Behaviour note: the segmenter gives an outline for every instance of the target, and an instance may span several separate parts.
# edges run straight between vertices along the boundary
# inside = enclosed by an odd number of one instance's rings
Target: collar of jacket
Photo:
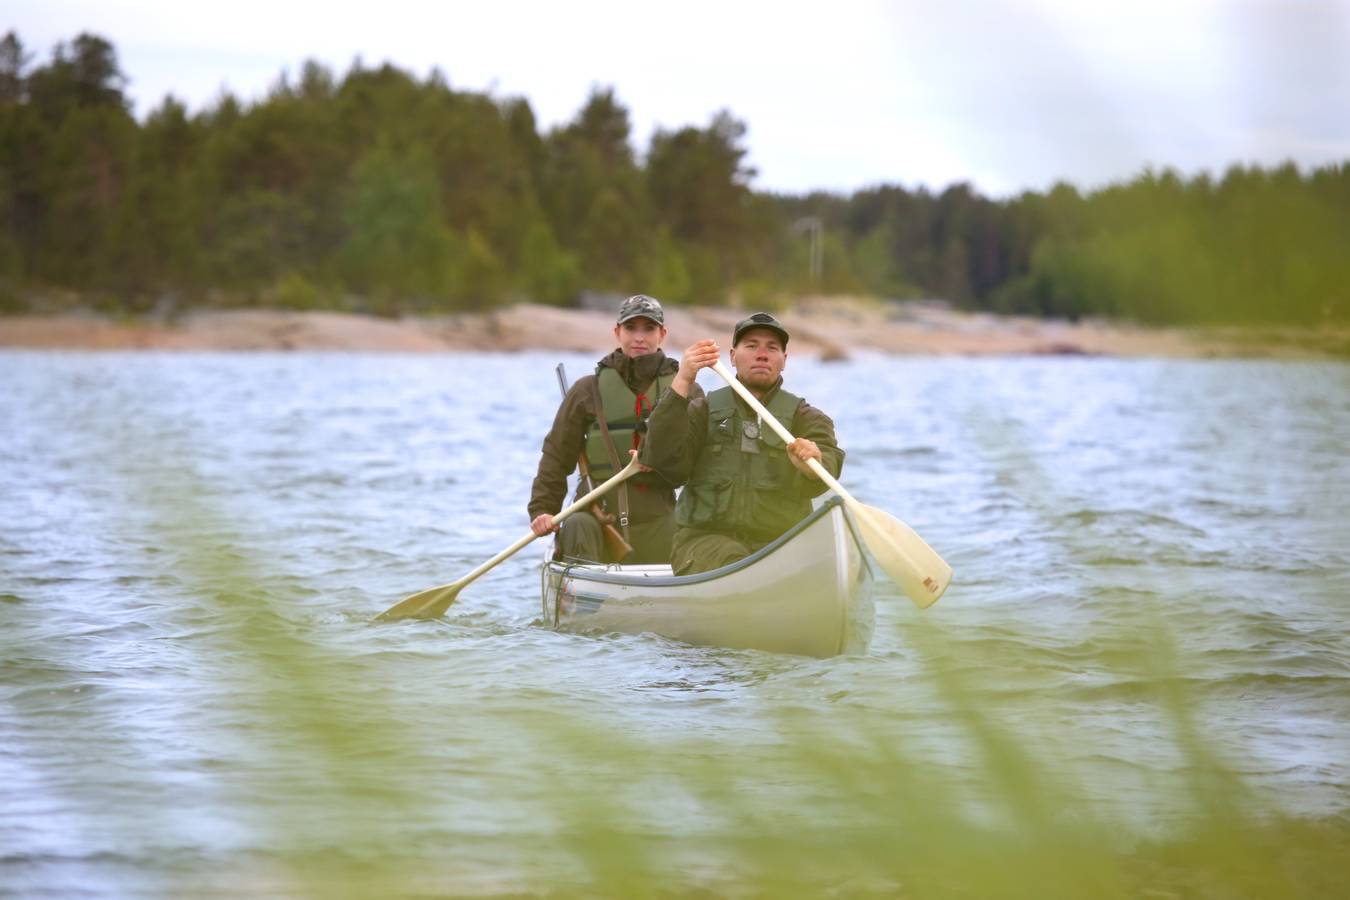
[[[658,374],[669,374],[678,370],[678,362],[666,356],[662,350],[658,349],[653,353],[634,358],[627,357],[619,348],[597,363],[597,372],[603,368],[612,368],[623,378],[626,385],[635,392],[649,385]]]

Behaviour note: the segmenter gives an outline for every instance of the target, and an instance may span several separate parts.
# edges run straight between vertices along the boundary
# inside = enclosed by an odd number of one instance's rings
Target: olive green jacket
[[[567,492],[567,479],[577,468],[578,459],[583,449],[587,430],[596,419],[595,398],[597,374],[588,374],[579,378],[569,389],[557,411],[552,427],[544,439],[539,463],[528,506],[528,514],[531,520],[542,514],[555,514],[562,508]],[[628,480],[629,514],[631,522],[639,523],[672,514],[675,502],[673,485],[655,473],[640,473]],[[668,357],[660,350],[646,356],[630,359],[617,349],[597,363],[596,370],[611,368],[620,374],[629,388],[636,393],[645,392],[657,374],[672,374],[678,370],[678,361]],[[605,499],[607,509],[612,513],[617,509],[612,495]],[[627,459],[627,449],[618,448],[622,458]],[[695,385],[699,397],[703,391]],[[578,489],[577,496],[585,491]]]
[[[698,471],[709,471],[709,467],[699,465],[709,442],[709,405],[706,396],[685,398],[668,390],[653,412],[640,460],[671,484],[687,486]],[[837,445],[832,419],[803,400],[787,428],[793,435],[813,441],[820,448],[822,465],[837,478],[842,469],[845,454]],[[793,505],[809,510],[809,500],[828,490],[822,481],[803,474],[788,463],[770,484],[759,474],[755,490],[772,491],[779,495],[773,505],[781,508]],[[758,504],[746,502],[729,505],[726,520],[719,523],[700,522],[697,528],[759,541],[770,540],[786,529],[780,521],[741,521]],[[738,396],[735,400],[737,420],[754,423],[758,417]],[[761,400],[768,406],[782,387],[781,379]],[[761,440],[763,452],[776,452],[769,444],[781,444],[774,436]],[[750,454],[735,454],[746,458],[745,465],[751,466]],[[738,438],[729,445],[733,452],[740,445]],[[769,434],[767,426],[761,426],[760,434]]]

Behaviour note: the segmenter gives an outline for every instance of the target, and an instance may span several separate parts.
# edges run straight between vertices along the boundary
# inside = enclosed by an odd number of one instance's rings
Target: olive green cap
[[[734,330],[732,344],[733,348],[737,344],[745,332],[755,328],[764,328],[775,332],[780,337],[784,349],[786,349],[789,339],[789,334],[786,328],[771,314],[764,312],[757,312],[737,323]]]

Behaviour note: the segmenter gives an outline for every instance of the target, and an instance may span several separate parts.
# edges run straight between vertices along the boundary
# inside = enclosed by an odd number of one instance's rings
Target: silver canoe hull
[[[690,576],[672,576],[670,566],[594,566],[547,560],[542,571],[542,613],[547,624],[564,631],[653,633],[691,644],[740,648],[822,657],[867,651],[873,628],[872,573],[854,526],[841,501],[832,497],[782,538],[748,558],[721,569]]]

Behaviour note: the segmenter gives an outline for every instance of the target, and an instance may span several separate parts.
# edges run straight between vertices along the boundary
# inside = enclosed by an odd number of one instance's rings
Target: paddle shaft
[[[864,539],[873,555],[913,602],[922,608],[929,606],[944,592],[951,575],[951,569],[912,529],[885,513],[860,503],[827,471],[819,461],[813,458],[806,461],[809,467],[824,483],[841,497],[859,525]],[[711,367],[760,417],[781,439],[790,444],[796,439],[763,405],[719,360]]]
[[[749,389],[718,361],[712,367],[741,398],[745,400],[760,417],[785,443],[791,443],[796,439],[779,420],[768,411]],[[847,502],[858,503],[816,459],[807,459],[807,464],[824,483],[841,496]]]
[[[410,596],[378,616],[379,621],[407,618],[428,618],[441,615],[467,585],[539,537],[531,531],[503,550],[455,582],[426,590]],[[626,466],[612,477],[560,511],[554,518],[554,522],[560,522],[582,509],[639,471],[639,464],[635,455]]]
[[[597,500],[610,490],[637,473],[639,469],[637,458],[633,457],[628,465],[606,481],[597,486],[554,516],[555,523],[559,523]],[[531,531],[511,545],[455,583],[463,587],[527,545],[539,536]]]

